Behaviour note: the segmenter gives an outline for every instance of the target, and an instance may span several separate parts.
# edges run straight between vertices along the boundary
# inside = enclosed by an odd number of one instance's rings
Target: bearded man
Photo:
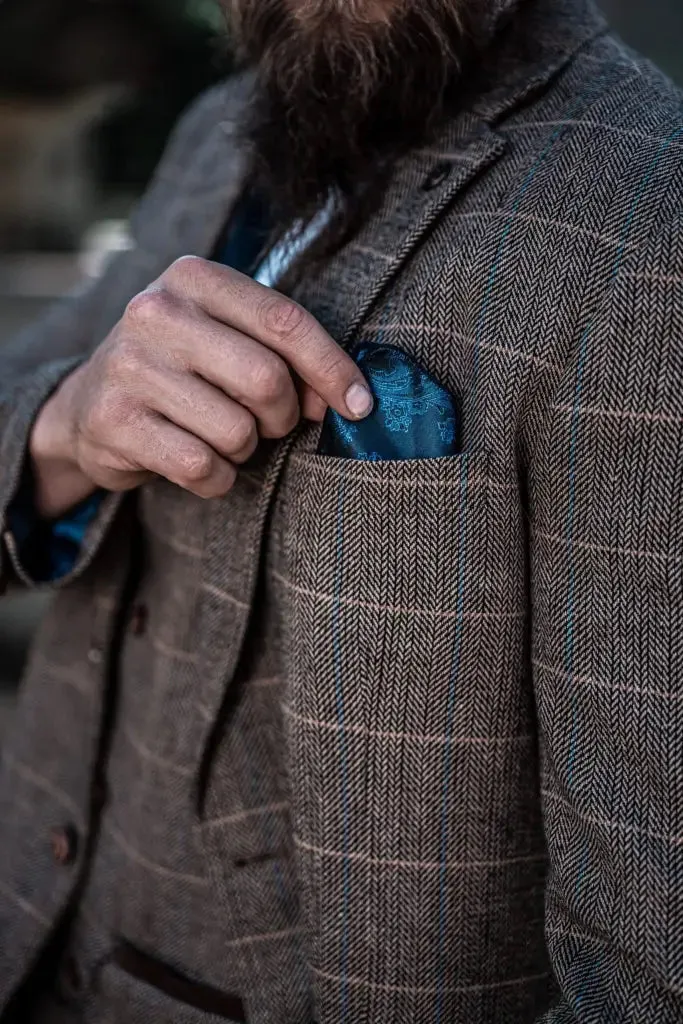
[[[0,809],[0,999],[4,1023],[409,1024],[663,1024],[683,1020],[682,810],[683,532],[683,242],[683,104],[672,84],[613,38],[588,0],[231,0],[226,9],[245,56],[245,74],[206,95],[185,118],[134,221],[135,245],[95,284],[2,351],[0,499],[4,526],[3,577],[8,584],[51,585],[56,592],[23,683],[17,722],[5,746]]]

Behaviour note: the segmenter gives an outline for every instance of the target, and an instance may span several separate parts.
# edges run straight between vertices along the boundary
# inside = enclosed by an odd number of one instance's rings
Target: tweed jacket
[[[108,497],[73,573],[59,584],[23,683],[17,722],[4,744],[0,801],[0,1007],[8,1007],[68,909],[75,921],[71,944],[89,976],[83,1021],[214,1024],[230,1015],[158,991],[126,970],[114,938],[169,966],[187,981],[238,994],[249,1024],[670,1024],[683,1019],[683,382],[683,102],[663,75],[615,41],[587,0],[529,0],[494,43],[460,112],[430,145],[399,160],[382,206],[349,245],[299,288],[296,296],[342,344],[384,339],[410,353],[462,402],[463,452],[445,459],[390,462],[335,460],[316,454],[317,428],[305,427],[283,442],[262,447],[226,499],[203,502],[159,479],[129,498]],[[61,304],[42,323],[3,347],[0,392],[0,512],[4,515],[18,484],[32,420],[55,384],[103,339],[132,297],[184,253],[208,256],[243,186],[245,161],[234,136],[246,82],[235,80],[211,92],[186,116],[135,219],[135,247],[115,260],[102,280]],[[1,571],[8,586],[32,585],[5,531]]]

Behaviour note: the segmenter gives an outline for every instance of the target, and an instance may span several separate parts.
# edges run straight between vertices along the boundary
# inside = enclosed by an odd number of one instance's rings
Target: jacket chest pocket
[[[320,1005],[332,1020],[341,1000],[349,1000],[349,1020],[433,1019],[435,1000],[449,977],[458,980],[444,1002],[444,1019],[476,1020],[480,1011],[459,1001],[459,993],[497,991],[500,980],[516,975],[520,949],[531,974],[544,959],[542,926],[545,853],[538,800],[533,716],[526,664],[525,550],[522,512],[513,480],[493,479],[490,454],[475,452],[445,459],[398,462],[346,462],[303,453],[292,455],[283,480],[280,584],[287,669],[286,719],[293,781],[295,834],[311,960]],[[481,1012],[481,1020],[506,1016],[502,1011]]]
[[[442,459],[393,462],[359,462],[298,453],[291,458],[285,480],[286,499],[283,585],[287,588],[288,720],[295,764],[304,758],[310,766],[309,783],[304,783],[302,827],[318,836],[325,831],[328,811],[315,805],[321,791],[335,792],[348,807],[347,833],[354,821],[365,836],[376,830],[391,845],[386,822],[406,822],[406,813],[440,814],[438,792],[449,737],[478,735],[488,728],[481,715],[478,656],[487,628],[489,507],[489,457],[485,451]],[[414,786],[426,786],[413,811],[397,804],[405,801],[404,777]],[[438,837],[424,837],[435,857]],[[400,848],[404,838],[393,837]]]

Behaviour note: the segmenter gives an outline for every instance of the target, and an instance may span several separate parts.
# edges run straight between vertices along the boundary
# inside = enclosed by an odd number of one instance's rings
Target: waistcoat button
[[[54,859],[57,864],[61,866],[70,866],[76,859],[78,851],[78,832],[72,824],[52,829],[50,835],[50,840]]]

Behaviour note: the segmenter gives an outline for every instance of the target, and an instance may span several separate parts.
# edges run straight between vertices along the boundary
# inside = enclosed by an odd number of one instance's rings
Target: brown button
[[[74,863],[77,856],[78,848],[78,835],[77,831],[73,825],[65,825],[67,826],[57,827],[52,829],[50,835],[50,839],[54,861],[61,866],[68,866]]]
[[[134,609],[131,618],[130,627],[133,635],[138,636],[144,635],[146,631],[149,615],[147,606],[143,604],[138,604]]]

